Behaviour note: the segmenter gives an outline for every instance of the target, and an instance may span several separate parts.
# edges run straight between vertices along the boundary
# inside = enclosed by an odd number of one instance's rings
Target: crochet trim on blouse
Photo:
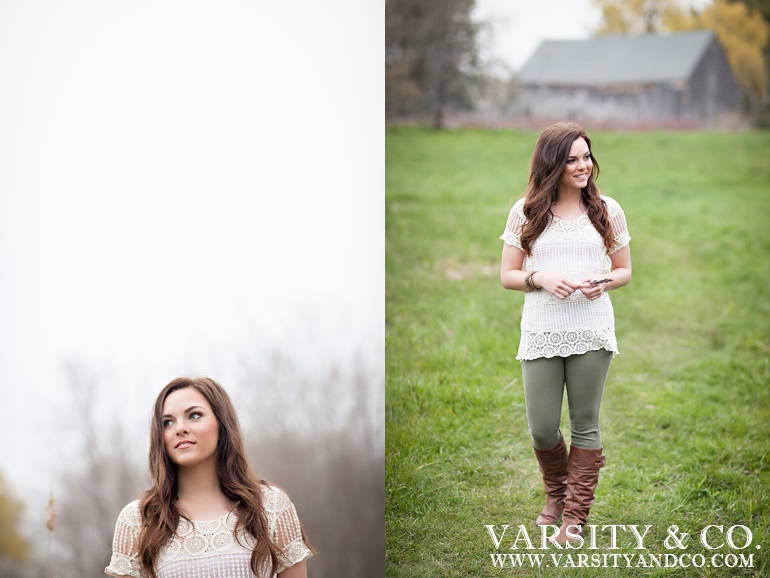
[[[250,568],[251,553],[255,544],[254,538],[246,534],[241,535],[237,541],[234,531],[237,519],[234,511],[215,520],[203,522],[180,519],[176,534],[161,548],[156,564],[157,578],[196,578],[203,576],[214,578],[250,578],[254,576]],[[313,555],[302,538],[301,527],[295,508],[287,495],[278,488],[268,486],[263,489],[263,506],[267,514],[270,537],[279,548],[277,573]],[[138,500],[127,505],[119,515],[113,540],[113,551],[110,565],[104,570],[107,575],[147,578],[147,574],[142,570],[138,555],[138,538],[141,527],[141,515]],[[264,564],[258,576],[264,578],[269,577],[269,568]]]
[[[523,360],[580,354],[595,350],[606,349],[614,354],[618,353],[614,327],[614,314],[609,295],[605,291],[598,300],[590,301],[578,290],[562,301],[546,291],[526,292],[521,324],[521,338],[517,359]],[[587,278],[604,277],[611,273],[610,255],[630,242],[625,216],[619,204],[612,198],[603,196],[609,215],[613,243],[610,252],[606,249],[603,239],[593,226],[587,215],[567,220],[554,217],[532,246],[532,255],[525,255],[521,271],[544,271],[558,273],[577,283]],[[524,199],[519,199],[511,210],[505,230],[500,237],[504,242],[523,250],[520,239],[522,227],[526,221],[523,211]]]

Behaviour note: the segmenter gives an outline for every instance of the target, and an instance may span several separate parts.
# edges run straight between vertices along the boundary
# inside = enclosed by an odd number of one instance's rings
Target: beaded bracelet
[[[530,292],[539,290],[540,288],[536,287],[531,279],[531,278],[536,271],[530,271],[525,277],[524,282],[526,291]]]

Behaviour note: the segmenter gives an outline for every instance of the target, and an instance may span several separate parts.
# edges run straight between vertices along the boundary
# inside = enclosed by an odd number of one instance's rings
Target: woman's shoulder
[[[135,528],[141,527],[141,523],[140,500],[134,500],[123,507],[118,517],[118,521]]]
[[[614,217],[617,214],[623,210],[620,205],[616,200],[611,197],[602,194],[601,197],[605,203],[607,207],[610,218]]]
[[[510,211],[511,214],[515,214],[521,218],[524,218],[524,210],[525,198],[521,197],[515,202]]]
[[[263,505],[266,511],[276,514],[280,514],[287,509],[292,506],[292,502],[285,490],[276,486],[268,484],[264,484],[261,488],[262,491]]]

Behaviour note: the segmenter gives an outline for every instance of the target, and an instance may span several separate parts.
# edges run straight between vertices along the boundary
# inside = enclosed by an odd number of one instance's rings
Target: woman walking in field
[[[501,282],[506,289],[525,291],[520,343],[517,359],[521,360],[528,422],[547,497],[546,505],[535,522],[539,525],[562,523],[556,539],[562,543],[581,534],[593,502],[600,468],[605,467],[599,428],[600,402],[611,359],[618,352],[614,330],[614,315],[608,292],[626,285],[631,279],[630,239],[623,210],[615,200],[602,195],[595,182],[600,169],[591,151],[591,141],[581,125],[563,121],[546,128],[539,137],[531,161],[527,188],[510,212],[504,234],[500,237],[504,242],[501,267]],[[566,385],[571,433],[569,454],[560,429],[562,398]]]
[[[114,576],[142,578],[193,578],[203,576],[211,578],[260,577],[307,578],[305,559],[313,555],[293,505],[286,493],[255,476],[248,465],[236,413],[228,395],[220,385],[208,378],[178,378],[166,385],[157,397],[152,418],[149,459],[152,486],[141,499],[128,504],[119,515],[114,536],[111,562],[104,573]]]

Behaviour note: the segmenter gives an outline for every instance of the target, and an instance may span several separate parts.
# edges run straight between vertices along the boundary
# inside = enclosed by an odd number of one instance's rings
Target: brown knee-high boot
[[[568,458],[567,449],[564,439],[561,435],[559,441],[553,448],[546,450],[540,450],[533,448],[538,461],[547,498],[546,504],[536,521],[537,525],[557,524],[561,517],[567,492],[568,470]]]
[[[582,529],[586,522],[591,507],[594,502],[594,494],[598,483],[599,469],[604,467],[604,456],[602,452],[603,448],[593,449],[583,449],[573,445],[570,449],[569,460],[569,471],[565,504],[562,525],[556,539],[559,543],[565,543],[568,538],[566,533],[568,528],[572,534],[582,534]]]

